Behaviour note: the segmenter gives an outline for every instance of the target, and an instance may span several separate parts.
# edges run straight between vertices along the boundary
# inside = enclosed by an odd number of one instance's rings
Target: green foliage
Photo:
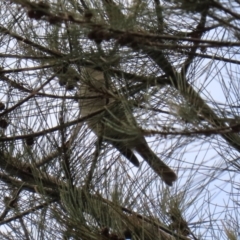
[[[239,124],[239,20],[239,1],[219,1],[207,0],[189,1],[93,0],[33,2],[26,0],[0,1],[1,16],[0,37],[1,48],[0,69],[0,188],[0,239],[84,239],[120,240],[129,237],[133,240],[168,239],[237,239],[239,226],[239,153],[240,149]],[[96,137],[89,129],[86,123],[94,114],[81,118],[79,90],[83,82],[87,82],[83,73],[86,68],[102,73],[106,81],[106,90],[98,89],[104,99],[121,103],[112,113],[103,108],[103,114],[111,114],[114,119],[118,116],[130,116],[127,123],[111,127],[128,134],[135,131],[144,136],[153,152],[177,173],[178,179],[172,188],[165,185],[151,167],[139,158],[140,167],[136,168],[100,135]]]

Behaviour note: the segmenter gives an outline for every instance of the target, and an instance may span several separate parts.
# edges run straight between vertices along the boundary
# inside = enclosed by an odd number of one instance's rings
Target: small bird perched
[[[85,117],[98,111],[96,115],[89,117],[86,121],[89,127],[97,136],[101,136],[105,142],[109,143],[113,146],[133,164],[137,167],[139,166],[139,162],[133,151],[134,149],[163,180],[167,185],[172,186],[173,182],[177,180],[177,176],[172,169],[171,169],[161,160],[157,156],[149,147],[144,137],[135,120],[131,109],[124,98],[121,98],[121,95],[116,94],[116,89],[113,89],[110,81],[105,80],[103,72],[88,68],[83,68],[81,75],[81,83],[79,87],[79,98],[80,96],[79,104],[81,116]]]

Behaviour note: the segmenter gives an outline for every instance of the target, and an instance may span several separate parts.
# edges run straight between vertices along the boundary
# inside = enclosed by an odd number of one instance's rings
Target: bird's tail
[[[141,156],[149,165],[162,179],[168,186],[172,186],[174,181],[178,180],[177,179],[177,176],[174,171],[163,162],[148,146],[146,142],[144,142],[142,143],[137,145],[135,149]]]

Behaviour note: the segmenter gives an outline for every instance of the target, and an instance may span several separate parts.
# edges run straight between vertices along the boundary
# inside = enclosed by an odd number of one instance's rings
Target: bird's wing
[[[137,158],[131,149],[125,146],[123,143],[119,142],[111,141],[107,141],[109,142],[124,156],[131,162],[134,166],[139,167],[139,162]]]

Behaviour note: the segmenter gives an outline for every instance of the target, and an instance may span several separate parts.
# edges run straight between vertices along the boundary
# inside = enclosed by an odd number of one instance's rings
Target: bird
[[[81,68],[81,81],[78,88],[79,105],[81,117],[86,117],[86,122],[88,126],[95,134],[97,136],[102,138],[104,142],[109,143],[115,148],[127,159],[135,166],[139,167],[140,164],[138,159],[134,153],[135,150],[161,178],[168,186],[172,186],[177,179],[177,176],[174,171],[159,158],[151,149],[148,144],[133,115],[132,110],[125,97],[121,97],[121,94],[116,90],[108,79],[105,79],[104,72],[88,67]]]

